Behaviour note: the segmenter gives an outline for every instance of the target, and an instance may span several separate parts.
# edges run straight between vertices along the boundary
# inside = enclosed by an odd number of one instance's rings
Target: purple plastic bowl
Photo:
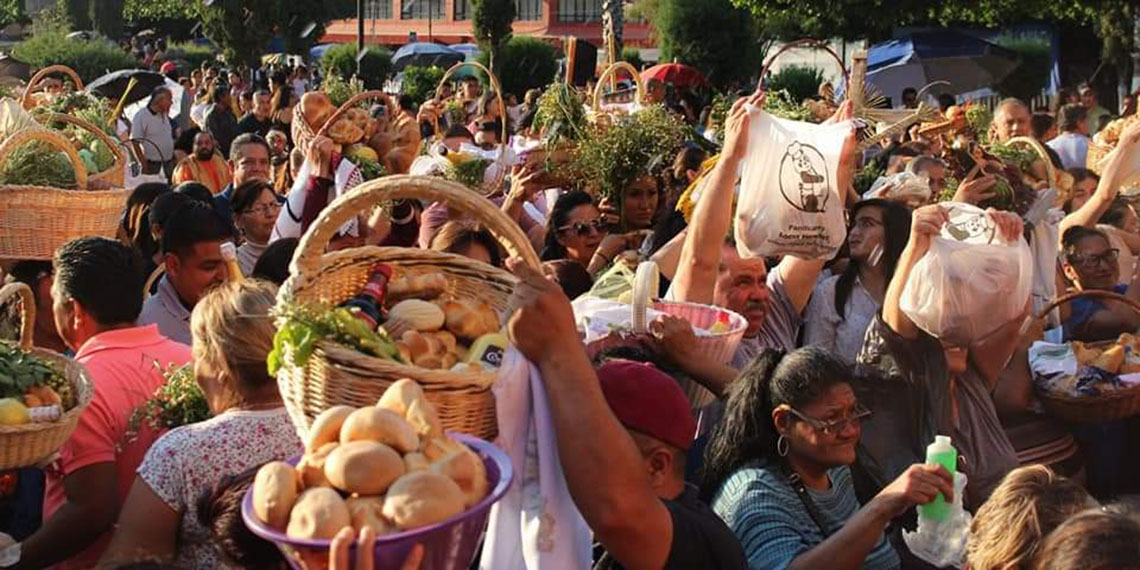
[[[495,482],[486,497],[464,513],[439,523],[405,532],[383,536],[377,539],[374,558],[376,570],[400,569],[411,550],[417,544],[424,545],[424,557],[420,569],[425,570],[467,570],[470,566],[487,524],[490,508],[504,496],[512,480],[513,470],[510,460],[503,452],[488,442],[471,436],[454,433],[450,435],[470,448],[483,460],[489,481]],[[326,564],[331,541],[294,539],[263,524],[252,511],[252,486],[243,499],[242,516],[247,527],[256,535],[275,544],[294,569],[302,570],[300,558],[324,560]],[[293,457],[286,462],[295,466],[301,457]]]

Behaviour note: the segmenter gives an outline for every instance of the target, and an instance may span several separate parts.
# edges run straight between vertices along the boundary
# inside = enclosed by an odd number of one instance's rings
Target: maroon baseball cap
[[[627,429],[641,433],[684,450],[688,450],[695,436],[696,422],[692,414],[689,401],[676,381],[651,364],[621,360],[612,360],[597,368],[597,375],[607,402],[616,417]]]

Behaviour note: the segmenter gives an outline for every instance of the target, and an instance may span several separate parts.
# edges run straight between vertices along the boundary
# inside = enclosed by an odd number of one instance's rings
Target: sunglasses
[[[600,234],[607,233],[607,229],[605,223],[602,218],[597,218],[588,222],[578,222],[557,228],[559,232],[573,231],[580,236],[586,236],[592,232],[596,232]]]
[[[842,432],[848,425],[853,424],[858,426],[872,415],[871,411],[860,405],[857,405],[848,417],[825,421],[812,418],[792,408],[788,408],[789,412],[815,429],[825,435],[830,435]]]
[[[1102,263],[1107,266],[1117,262],[1119,255],[1119,250],[1114,248],[1106,251],[1098,255],[1092,255],[1086,256],[1084,255],[1074,254],[1067,257],[1071,265],[1084,267],[1093,267]]]

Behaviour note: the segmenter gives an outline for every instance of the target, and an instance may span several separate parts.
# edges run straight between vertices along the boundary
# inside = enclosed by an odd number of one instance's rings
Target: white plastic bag
[[[971,514],[962,507],[962,499],[967,481],[966,475],[958,471],[954,475],[954,499],[947,518],[939,522],[919,516],[916,532],[903,531],[903,538],[909,550],[917,557],[939,568],[964,568],[966,561],[966,552],[967,540],[972,519]]]
[[[890,176],[880,177],[874,182],[869,190],[863,195],[863,199],[874,198],[892,199],[923,204],[929,201],[932,193],[929,183],[929,177],[926,173],[918,174],[907,171],[903,171]],[[887,191],[882,195],[878,195],[885,187]]]
[[[851,130],[851,122],[822,125],[778,119],[762,111],[753,111],[750,127],[748,153],[743,163],[740,195],[735,222],[735,235],[739,252],[743,257],[760,257],[788,255],[812,259],[831,258],[846,239],[843,194],[837,183],[837,171],[845,138]]]
[[[929,250],[915,265],[900,299],[900,308],[920,329],[953,345],[962,346],[984,337],[1023,313],[1033,282],[1033,258],[1025,239],[1019,236],[1012,243],[1004,240],[989,213],[971,205],[951,202],[939,204],[949,211],[950,220],[942,229],[941,235],[932,238]]]

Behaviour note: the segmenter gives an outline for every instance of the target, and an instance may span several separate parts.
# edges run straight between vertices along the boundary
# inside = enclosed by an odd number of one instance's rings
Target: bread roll
[[[448,437],[430,438],[424,442],[421,451],[429,461],[433,463],[442,459],[453,452],[465,449],[464,445]]]
[[[409,408],[413,402],[424,397],[424,393],[422,387],[413,380],[405,378],[397,381],[388,388],[377,402],[376,406],[393,412],[402,417],[406,417]]]
[[[383,511],[384,516],[402,530],[412,529],[440,522],[457,515],[463,512],[465,497],[456,483],[448,477],[427,471],[421,471],[404,475],[392,484],[385,501]]]
[[[446,301],[441,305],[446,317],[445,328],[457,337],[470,341],[476,339],[484,334],[499,331],[500,325],[497,316],[492,308],[485,303],[474,304],[463,301]]]
[[[484,463],[474,452],[464,446],[464,449],[452,452],[430,466],[432,472],[449,477],[459,486],[465,497],[464,508],[469,508],[480,501],[487,495],[489,484],[487,477]]]
[[[445,318],[443,311],[435,304],[418,299],[408,299],[393,305],[388,314],[389,322],[397,323],[401,327],[407,327],[403,330],[395,331],[385,323],[385,327],[392,335],[402,335],[404,331],[409,329],[424,332],[439,330],[443,325]]]
[[[330,453],[325,462],[325,475],[332,486],[346,493],[366,496],[383,494],[393,482],[405,472],[403,457],[386,445],[372,441],[353,441],[340,445]]]
[[[417,452],[413,452],[405,455],[403,459],[405,464],[405,472],[409,473],[417,471],[424,471],[429,469],[430,464],[426,457],[421,453]]]
[[[407,421],[420,438],[421,440],[426,439],[438,438],[444,436],[443,428],[435,407],[424,397],[420,397],[413,401],[406,414]]]
[[[345,502],[335,490],[327,487],[316,487],[301,494],[292,510],[286,534],[291,538],[300,539],[331,539],[343,528],[351,525],[351,518]]]
[[[436,299],[446,291],[448,283],[446,277],[441,273],[428,273],[419,275],[398,277],[390,281],[386,297],[390,303],[395,303],[405,299],[414,298],[426,300]]]
[[[321,448],[325,443],[338,441],[341,427],[348,417],[356,408],[344,405],[338,405],[327,409],[316,417],[309,429],[305,448],[308,453]]]
[[[290,521],[290,512],[296,502],[301,489],[298,473],[292,466],[280,461],[273,461],[262,466],[255,475],[252,500],[254,511],[258,518],[272,528],[282,531]]]
[[[354,411],[345,421],[340,431],[340,440],[342,444],[355,441],[372,441],[384,444],[393,448],[401,454],[419,449],[419,439],[411,425],[400,416],[386,409],[369,406]]]
[[[321,486],[331,486],[327,478],[324,473],[324,466],[328,456],[339,444],[335,441],[322,445],[318,450],[304,454],[297,465],[297,469],[304,487],[309,488]]]
[[[382,515],[384,497],[380,496],[373,497],[350,497],[345,502],[349,512],[352,526],[358,535],[361,530],[366,527],[371,528],[379,536],[387,534],[393,530],[391,524]]]
[[[303,117],[305,121],[311,128],[314,132],[320,129],[335,110],[327,96],[323,92],[317,91],[310,91],[302,96],[300,102]]]

